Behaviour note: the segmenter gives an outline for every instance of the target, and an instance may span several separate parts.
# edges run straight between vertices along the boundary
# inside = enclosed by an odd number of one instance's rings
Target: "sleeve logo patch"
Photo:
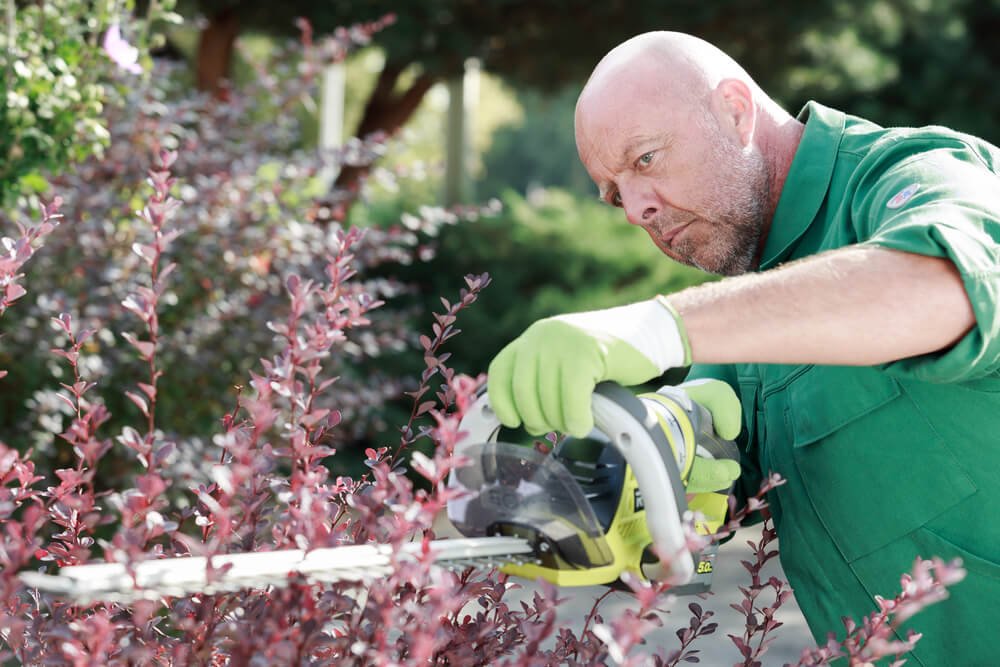
[[[920,183],[912,183],[893,196],[886,204],[887,208],[894,209],[900,208],[917,192],[920,187]]]

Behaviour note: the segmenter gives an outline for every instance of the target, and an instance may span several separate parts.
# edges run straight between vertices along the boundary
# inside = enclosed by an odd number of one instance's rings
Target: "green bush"
[[[479,196],[495,196],[510,188],[523,193],[538,186],[563,188],[581,195],[597,192],[577,154],[574,132],[574,110],[579,88],[570,87],[554,93],[541,93],[529,90],[517,90],[517,100],[525,113],[519,122],[504,125],[493,133],[489,149],[482,157],[482,172],[476,184],[476,191]]]
[[[672,292],[708,279],[708,275],[664,257],[642,230],[628,224],[619,210],[604,205],[595,198],[582,198],[556,188],[535,192],[530,201],[511,191],[504,192],[501,213],[442,228],[436,244],[436,256],[431,262],[392,267],[395,276],[404,282],[417,284],[423,313],[429,308],[441,309],[436,295],[446,294],[464,274],[489,272],[493,282],[463,319],[464,334],[449,342],[449,351],[454,352],[454,366],[463,373],[484,372],[490,360],[502,347],[536,319],[560,313],[601,308],[648,298],[656,294]],[[389,220],[368,219],[368,224],[390,224]],[[374,209],[387,216],[387,207],[382,208]]]
[[[141,83],[141,76],[126,72],[109,57],[101,42],[102,36],[112,26],[127,22],[127,37],[137,48],[135,56],[148,65],[146,52],[151,40],[149,24],[157,20],[177,20],[172,12],[173,0],[163,0],[151,4],[145,17],[132,17],[134,0],[119,2],[115,0],[51,0],[47,2],[23,3],[6,0],[5,22],[0,30],[0,162],[0,204],[9,204],[16,194],[45,192],[48,188],[48,175],[63,171],[68,165],[103,153],[110,140],[104,109],[121,103],[123,89]]]

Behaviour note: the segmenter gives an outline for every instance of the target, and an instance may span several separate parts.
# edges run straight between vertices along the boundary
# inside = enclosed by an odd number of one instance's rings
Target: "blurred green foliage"
[[[726,47],[741,50],[753,64],[764,66],[785,62],[782,54],[791,37],[810,28],[829,28],[843,20],[841,8],[850,4],[863,7],[880,3],[872,0],[851,3],[840,0],[821,0],[805,3],[783,0],[763,5],[736,0],[710,2],[688,0],[666,3],[656,0],[608,0],[596,4],[571,0],[429,0],[405,3],[394,0],[355,0],[351,2],[314,3],[309,0],[288,0],[278,3],[261,0],[184,0],[182,7],[212,16],[235,8],[243,28],[261,30],[274,34],[295,34],[294,18],[307,17],[318,33],[359,22],[375,20],[390,13],[396,16],[395,24],[379,35],[378,42],[386,51],[388,64],[415,64],[438,79],[459,73],[466,58],[480,58],[484,68],[518,82],[549,89],[586,76],[598,58],[617,43],[637,33],[657,29],[683,30],[701,35]]]
[[[790,63],[776,83],[776,93],[795,110],[807,99],[814,99],[885,125],[944,125],[1000,143],[1000,131],[995,120],[1000,112],[1000,90],[995,83],[1000,60],[1000,0],[881,0],[877,2],[837,2],[834,8],[841,19],[835,28],[805,30],[797,39]]]
[[[21,3],[5,0],[4,26],[0,34],[0,205],[10,203],[12,197],[20,193],[33,194],[44,193],[48,188],[47,174],[57,173],[71,164],[100,153],[108,146],[109,136],[103,112],[106,105],[120,103],[124,77],[136,77],[117,71],[118,67],[101,48],[100,39],[109,26],[128,21],[125,38],[139,48],[140,63],[149,64],[146,46],[150,43],[149,26],[151,21],[180,18],[170,12],[172,0],[155,2],[152,13],[132,20],[133,0],[53,0],[35,3]]]
[[[415,298],[427,321],[415,323],[418,329],[430,329],[430,311],[442,309],[439,297],[454,293],[457,276],[488,271],[493,279],[476,304],[461,316],[457,326],[465,332],[448,343],[447,350],[455,355],[450,363],[459,371],[474,374],[485,372],[491,359],[501,348],[535,320],[560,313],[619,305],[678,290],[707,279],[708,275],[662,256],[643,231],[627,223],[619,210],[600,203],[596,197],[582,197],[558,188],[533,191],[530,200],[509,189],[502,195],[503,211],[495,216],[486,216],[441,229],[435,244],[436,254],[432,261],[392,267],[392,277],[420,286]],[[383,225],[396,223],[402,211],[358,207],[354,223]]]
[[[517,92],[517,99],[523,109],[523,115],[518,121],[503,125],[494,131],[489,150],[482,156],[482,169],[475,187],[477,196],[484,197],[497,196],[508,187],[524,194],[534,187],[558,187],[582,195],[596,195],[597,190],[579,159],[575,146],[573,115],[578,89],[568,87],[557,93],[543,94],[530,89]]]

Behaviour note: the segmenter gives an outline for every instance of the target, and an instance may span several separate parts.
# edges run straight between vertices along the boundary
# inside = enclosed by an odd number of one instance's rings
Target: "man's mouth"
[[[691,220],[684,223],[679,224],[675,226],[660,238],[662,242],[665,246],[672,248],[672,243],[679,233],[688,227],[695,220]]]

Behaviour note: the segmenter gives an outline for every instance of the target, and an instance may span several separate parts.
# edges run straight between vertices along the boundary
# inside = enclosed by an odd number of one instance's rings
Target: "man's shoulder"
[[[843,156],[863,157],[887,153],[900,154],[914,154],[941,148],[965,149],[993,157],[1000,156],[1000,149],[985,139],[951,128],[939,125],[907,126],[884,126],[875,121],[826,106],[811,100],[799,114],[799,119],[810,125],[823,126],[828,132],[813,132],[812,136],[838,142],[838,153]]]
[[[862,169],[873,168],[877,165],[886,166],[919,159],[954,159],[966,162],[972,161],[996,172],[1000,161],[1000,149],[983,139],[948,127],[932,125],[916,127],[883,127],[861,118],[847,116],[843,138],[838,152],[843,158],[853,161]]]

